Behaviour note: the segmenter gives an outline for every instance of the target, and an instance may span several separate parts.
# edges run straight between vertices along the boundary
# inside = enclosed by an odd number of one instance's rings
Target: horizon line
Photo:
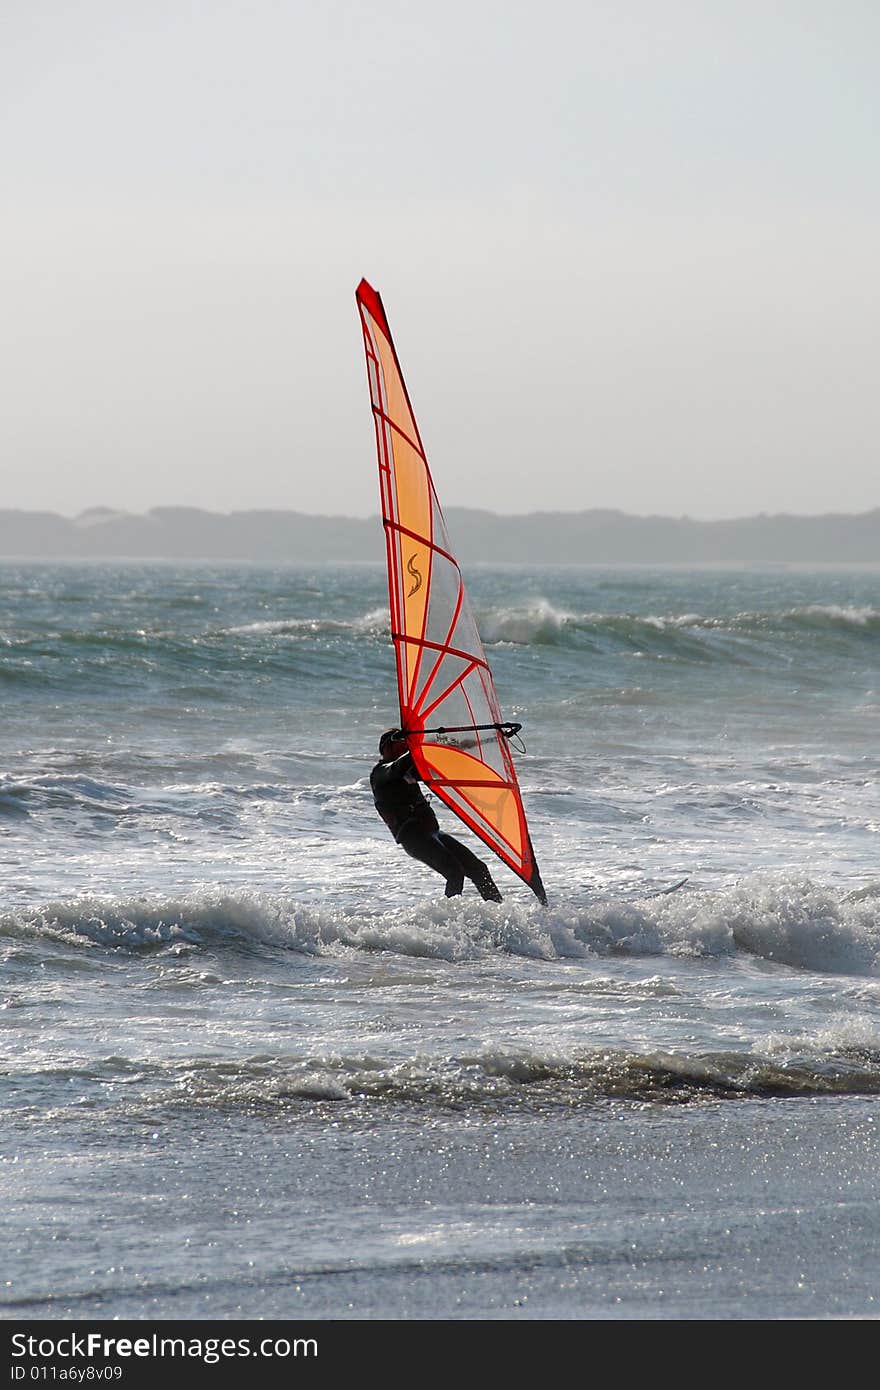
[[[685,512],[636,512],[617,506],[600,506],[536,509],[518,512],[497,512],[488,508],[452,503],[443,508],[447,512],[467,512],[504,521],[512,521],[535,517],[574,517],[596,514],[608,515],[637,520],[659,520],[711,525],[765,519],[817,520],[832,517],[852,519],[871,516],[880,511],[880,502],[875,506],[857,511],[830,510],[820,511],[756,511],[724,516],[698,516]],[[231,518],[259,515],[296,516],[313,520],[365,523],[375,521],[380,511],[357,515],[349,513],[301,511],[293,507],[273,506],[239,507],[224,511],[193,503],[159,503],[140,511],[95,504],[73,513],[32,506],[0,506],[0,514],[47,515],[74,522],[90,517],[96,519],[140,519],[163,513],[197,513],[208,516]]]

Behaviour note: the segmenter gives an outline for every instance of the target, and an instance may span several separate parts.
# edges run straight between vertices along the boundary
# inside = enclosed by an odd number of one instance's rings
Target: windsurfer
[[[452,897],[462,893],[465,878],[472,880],[484,900],[501,901],[502,897],[485,864],[463,844],[440,828],[436,817],[418,784],[418,774],[405,737],[398,728],[384,732],[379,741],[379,761],[371,772],[370,779],[376,808],[397,842],[412,857],[426,865],[446,879],[445,896]]]

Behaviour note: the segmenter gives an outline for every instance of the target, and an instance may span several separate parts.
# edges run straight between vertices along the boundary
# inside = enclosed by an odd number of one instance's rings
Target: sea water
[[[286,1319],[874,1318],[880,1306],[880,848],[880,569],[474,568],[465,575],[506,718],[522,722],[525,749],[516,759],[548,907],[496,860],[502,904],[442,897],[442,881],[397,848],[373,809],[368,782],[379,732],[399,719],[382,567],[3,563],[0,567],[0,945],[2,1314],[7,1318]],[[440,823],[490,857],[439,804]]]

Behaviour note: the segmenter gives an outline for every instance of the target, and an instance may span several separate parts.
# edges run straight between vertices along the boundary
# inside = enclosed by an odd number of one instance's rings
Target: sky
[[[202,0],[7,0],[0,8],[0,505],[73,514],[95,505],[140,512],[161,504],[367,516],[378,510],[374,439],[354,289],[364,275],[381,293],[442,504],[513,513],[612,507],[633,513],[719,518],[770,512],[864,511],[880,505],[877,248],[880,243],[880,9],[873,0],[467,0]]]

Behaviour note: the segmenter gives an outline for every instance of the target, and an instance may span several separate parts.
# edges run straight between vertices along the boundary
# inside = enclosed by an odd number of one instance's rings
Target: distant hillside
[[[714,522],[664,517],[636,517],[618,511],[548,512],[511,516],[451,507],[446,516],[458,557],[464,562],[551,563],[689,563],[760,562],[823,563],[880,562],[880,508],[859,515],[829,514],[820,516],[764,515]],[[160,507],[139,516],[96,507],[71,520],[52,513],[0,510],[0,556],[42,559],[93,558],[287,562],[380,561],[384,555],[383,530],[378,520],[308,515],[290,511],[246,511],[223,514],[185,507]]]

